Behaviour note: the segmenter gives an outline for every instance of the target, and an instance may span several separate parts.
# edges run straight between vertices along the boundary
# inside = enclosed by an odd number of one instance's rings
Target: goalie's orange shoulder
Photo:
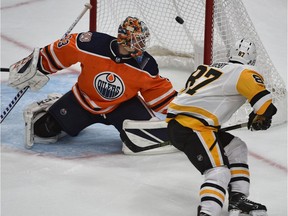
[[[54,73],[58,71],[66,68],[78,62],[79,62],[79,54],[77,51],[76,39],[78,34],[73,34],[66,36],[64,39],[55,41],[54,43],[48,45],[41,49],[40,55],[41,57],[41,66],[44,71],[48,73]]]

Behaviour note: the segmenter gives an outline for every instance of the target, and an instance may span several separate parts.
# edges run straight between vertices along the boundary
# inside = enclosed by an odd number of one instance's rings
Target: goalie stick
[[[156,144],[148,146],[142,147],[138,146],[135,144],[128,138],[124,143],[125,143],[125,144],[132,152],[137,153],[150,150],[157,148],[166,146],[171,145],[172,145],[169,141]]]
[[[17,103],[29,88],[29,86],[26,86],[26,87],[20,90],[9,104],[2,113],[0,117],[0,123],[2,123],[7,116]]]
[[[1,68],[0,71],[3,72],[9,72],[9,68]]]
[[[1,115],[0,124],[2,123],[7,116],[15,106],[21,98],[27,91],[29,88],[29,86],[26,86],[18,92],[11,102],[9,104],[4,110]],[[80,20],[87,11],[88,10],[92,8],[92,6],[89,2],[84,5],[85,7],[82,11],[69,28],[61,38],[61,40],[68,36],[72,30]],[[9,68],[1,68],[1,71],[8,72],[9,72]]]
[[[131,138],[131,135],[128,134],[135,133],[132,131],[136,131],[138,130],[137,134],[139,135],[139,131],[143,132],[145,133],[147,129],[144,129],[139,125],[141,127],[137,128],[135,126],[135,129],[131,128],[125,129],[125,138],[126,138],[124,143],[132,152],[137,154],[142,152],[147,151],[158,148],[167,146],[172,145],[170,141],[166,141],[158,142],[158,143],[145,146],[140,146],[135,144]],[[230,126],[220,129],[220,131],[227,132],[225,131],[229,131],[241,128],[246,127],[248,123],[243,123],[231,126]],[[157,129],[155,128],[150,128],[153,129]],[[133,136],[132,137],[133,139]]]

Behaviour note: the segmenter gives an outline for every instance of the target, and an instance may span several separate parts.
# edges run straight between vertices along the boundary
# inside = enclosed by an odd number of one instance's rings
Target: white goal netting
[[[104,32],[112,35],[117,36],[117,29],[120,23],[128,16],[135,16],[141,19],[148,25],[151,35],[151,40],[148,51],[156,58],[160,66],[166,66],[178,68],[188,68],[192,71],[199,64],[203,63],[204,32],[205,28],[205,10],[206,0],[200,0],[139,0],[130,1],[122,0],[97,0],[97,31]],[[273,124],[280,124],[285,122],[287,118],[287,91],[283,80],[277,71],[264,47],[248,14],[241,0],[215,0],[213,18],[213,30],[212,61],[227,61],[227,53],[231,45],[234,45],[237,40],[245,37],[250,39],[255,42],[257,49],[257,60],[256,65],[264,76],[267,89],[272,93],[274,102],[278,108],[278,112],[273,120]],[[245,122],[251,110],[248,102],[233,115],[227,125]],[[175,21],[175,16],[180,16],[185,22],[181,25]]]

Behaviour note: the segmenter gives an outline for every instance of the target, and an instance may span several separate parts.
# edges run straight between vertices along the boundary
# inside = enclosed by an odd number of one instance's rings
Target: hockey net
[[[207,65],[212,62],[227,61],[227,54],[230,47],[238,40],[244,37],[248,38],[255,42],[257,49],[257,58],[256,65],[264,76],[266,87],[272,93],[273,101],[278,108],[278,112],[273,120],[273,124],[280,124],[286,122],[287,116],[287,91],[283,80],[277,71],[264,47],[248,14],[241,0],[208,0],[163,0],[159,1],[143,0],[125,1],[127,0],[90,0],[94,10],[91,10],[90,19],[90,30],[95,30],[107,33],[116,37],[119,24],[128,16],[134,16],[139,18],[145,22],[149,28],[151,34],[151,38],[148,50],[156,59],[160,67],[184,68],[193,71],[198,65],[203,63],[203,59],[204,53],[208,58],[210,62],[204,61]],[[227,124],[229,125],[246,122],[251,111],[250,105],[246,102],[232,117]],[[179,24],[175,19],[178,16],[184,20],[184,24]],[[212,12],[207,12],[207,6],[212,5]],[[204,44],[212,49],[204,50]],[[206,23],[210,16],[212,23]],[[212,35],[207,35],[208,30],[212,31]]]

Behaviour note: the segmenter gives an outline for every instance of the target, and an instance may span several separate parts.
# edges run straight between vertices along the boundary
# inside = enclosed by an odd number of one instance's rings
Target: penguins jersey
[[[169,106],[166,121],[168,122],[174,117],[178,122],[184,126],[199,130],[209,127],[211,127],[213,130],[220,127],[222,123],[226,122],[232,115],[238,109],[248,100],[257,115],[262,115],[272,102],[272,98],[270,92],[266,90],[263,80],[263,77],[257,72],[255,67],[246,65],[231,63],[217,63],[210,66],[206,65],[200,65],[190,76],[187,81],[184,89],[173,100]]]
[[[73,93],[83,108],[94,114],[104,114],[112,111],[123,102],[135,97],[139,93],[144,99],[149,107],[157,112],[166,113],[168,105],[177,93],[173,88],[171,83],[167,78],[162,78],[159,74],[158,66],[154,58],[145,51],[140,62],[130,56],[120,56],[118,50],[118,46],[116,38],[103,33],[91,32],[68,35],[65,39],[59,40],[41,49],[38,65],[38,69],[45,74],[51,74],[68,67],[79,62],[81,66],[81,72],[76,83],[72,88]]]

